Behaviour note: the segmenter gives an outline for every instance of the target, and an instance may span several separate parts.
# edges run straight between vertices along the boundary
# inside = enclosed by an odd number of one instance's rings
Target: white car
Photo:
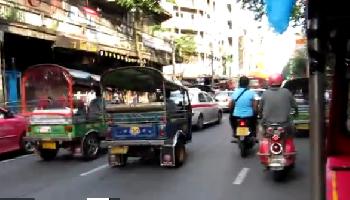
[[[231,94],[232,96],[233,91],[220,91],[215,95],[214,99],[218,102],[220,108],[224,111],[228,111],[229,109],[229,103],[231,99]]]
[[[192,125],[196,127],[198,129],[202,129],[205,124],[216,123],[221,123],[223,113],[217,102],[206,92],[199,90],[201,89],[195,88],[189,88],[189,95],[192,107]],[[171,95],[170,99],[171,99],[177,104],[182,98],[180,92],[172,92]]]
[[[255,100],[260,101],[262,96],[263,92],[267,90],[265,89],[259,88],[261,89],[250,89],[253,91],[257,94],[255,98]]]

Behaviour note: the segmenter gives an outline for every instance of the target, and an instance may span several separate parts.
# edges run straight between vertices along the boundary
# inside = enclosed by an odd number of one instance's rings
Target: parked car
[[[27,122],[25,118],[19,115],[17,115],[10,111],[4,108],[0,107],[0,154],[20,150],[26,153],[30,153],[34,151],[34,149],[33,144],[32,146],[30,142],[25,142],[23,139],[26,133],[27,127]]]
[[[233,91],[221,91],[217,93],[214,98],[218,103],[220,108],[225,112],[225,111],[229,111],[229,103],[231,99],[231,94],[232,96]]]
[[[189,88],[189,93],[190,99],[192,106],[192,125],[194,125],[198,130],[202,129],[205,124],[216,123],[221,123],[223,111],[222,110],[219,106],[218,104],[208,93],[197,88]],[[177,93],[172,93],[171,98],[176,103],[183,98],[179,98],[180,93],[176,94]]]

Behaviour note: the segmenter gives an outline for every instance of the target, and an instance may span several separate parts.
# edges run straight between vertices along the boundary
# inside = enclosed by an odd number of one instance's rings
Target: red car
[[[25,136],[27,128],[27,122],[25,118],[21,116],[13,114],[12,112],[1,107],[0,108],[0,154],[7,152],[17,151],[20,150],[26,153],[30,153],[34,150],[32,144],[24,141],[23,142],[23,137]]]

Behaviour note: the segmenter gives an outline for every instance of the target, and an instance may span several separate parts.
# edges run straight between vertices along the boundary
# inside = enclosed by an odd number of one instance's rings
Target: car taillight
[[[161,122],[165,124],[166,124],[166,116],[162,116],[160,119]]]
[[[244,120],[240,120],[239,122],[239,126],[243,127],[246,126],[246,122]]]
[[[30,133],[31,131],[31,127],[29,127],[31,126],[27,127],[27,132]]]
[[[281,144],[279,143],[272,143],[270,147],[270,149],[271,153],[276,154],[274,155],[281,154],[283,149]]]
[[[162,137],[166,136],[166,130],[165,132],[166,125],[162,124],[159,126],[159,136]]]
[[[73,132],[73,126],[69,125],[67,126],[65,126],[65,131],[69,133],[72,132]]]

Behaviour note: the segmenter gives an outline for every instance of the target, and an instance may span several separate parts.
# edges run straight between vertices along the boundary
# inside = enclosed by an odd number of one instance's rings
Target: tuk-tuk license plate
[[[138,135],[140,132],[140,128],[138,127],[131,127],[130,129],[130,133],[133,135]]]
[[[248,136],[249,134],[249,128],[247,127],[237,127],[236,132],[237,132],[237,136]]]
[[[50,133],[51,131],[51,127],[49,126],[42,126],[41,128],[40,126],[39,132],[42,133]]]
[[[309,129],[309,125],[307,124],[298,124],[297,126],[296,124],[296,129],[301,130],[308,130]]]
[[[43,142],[42,144],[42,148],[45,149],[56,149],[56,143],[54,142]]]
[[[112,147],[111,150],[111,154],[126,154],[128,151],[128,146],[118,146],[116,147]]]

